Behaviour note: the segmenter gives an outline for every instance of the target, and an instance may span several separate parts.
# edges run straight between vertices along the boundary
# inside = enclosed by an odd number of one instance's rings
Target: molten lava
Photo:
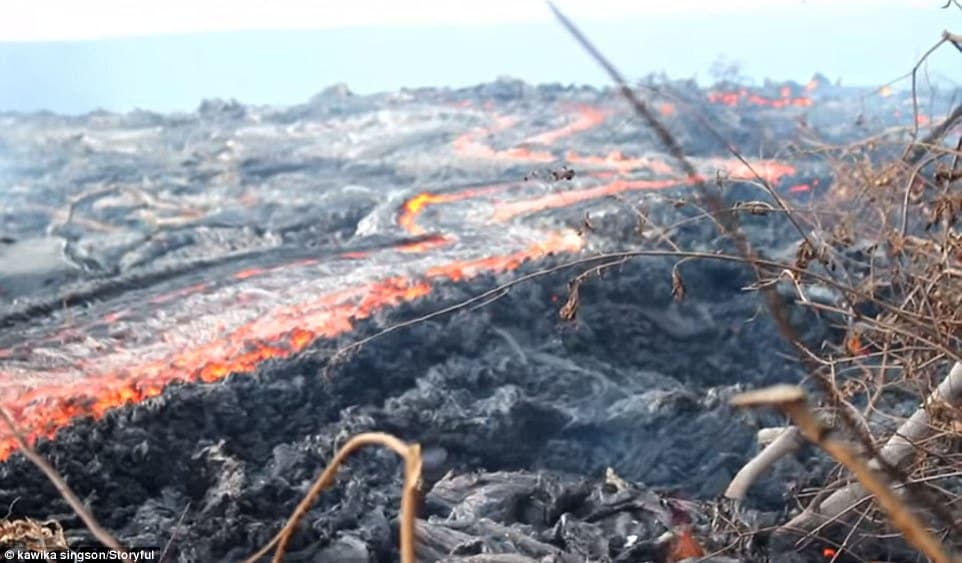
[[[484,272],[495,272],[513,269],[528,260],[557,252],[573,252],[581,249],[581,240],[575,233],[549,233],[543,241],[531,245],[526,249],[504,256],[452,262],[430,268],[422,280],[397,277],[354,287],[274,310],[221,336],[204,341],[201,334],[194,346],[164,359],[137,363],[133,361],[121,371],[100,371],[90,365],[81,379],[67,382],[65,374],[50,371],[42,382],[34,381],[32,386],[9,386],[0,390],[0,400],[31,444],[41,437],[52,438],[58,429],[83,416],[102,417],[108,410],[133,402],[140,402],[160,394],[167,385],[176,382],[215,382],[233,373],[251,372],[264,360],[286,358],[301,351],[318,338],[335,336],[353,329],[355,321],[370,317],[374,312],[422,297],[431,291],[430,279],[442,277],[458,281],[470,278]],[[15,438],[0,430],[0,459],[5,459],[17,448]],[[17,381],[13,374],[2,373],[2,381]],[[115,363],[105,359],[104,364]]]
[[[660,190],[684,185],[682,181],[671,179],[666,180],[617,180],[592,188],[577,190],[545,195],[534,199],[511,202],[497,203],[491,218],[493,222],[504,222],[520,215],[529,214],[556,208],[567,207],[582,202],[632,191],[645,190]]]
[[[518,118],[497,116],[490,127],[473,129],[455,138],[451,144],[455,157],[530,164],[563,164],[578,169],[574,183],[510,182],[471,187],[455,191],[420,193],[403,202],[395,221],[408,238],[386,248],[344,251],[326,261],[311,257],[241,268],[145,299],[134,296],[84,323],[32,338],[0,353],[0,400],[30,442],[50,437],[76,417],[101,417],[111,409],[160,395],[171,382],[216,382],[233,373],[251,372],[265,360],[287,358],[302,351],[317,339],[337,336],[353,329],[356,323],[382,310],[429,295],[436,280],[462,281],[487,272],[507,272],[527,261],[556,253],[573,253],[584,249],[584,240],[573,230],[541,230],[511,221],[520,217],[632,191],[677,188],[693,183],[664,160],[655,156],[627,156],[617,151],[604,155],[582,155],[571,148],[554,153],[546,149],[563,140],[603,125],[608,113],[588,106],[576,106],[567,124],[526,138],[518,145],[497,149],[487,139],[516,125]],[[776,107],[809,105],[810,101],[783,87],[780,98],[767,99],[746,91],[710,93],[709,101],[726,105],[755,104]],[[735,159],[715,158],[696,161],[703,174],[718,170],[733,178],[754,178],[752,171]],[[773,184],[796,173],[793,167],[781,162],[766,160],[751,163],[754,171]],[[439,226],[423,226],[435,216],[424,212],[431,206],[444,206],[446,224],[464,224],[464,232],[447,232]],[[17,449],[14,438],[0,429],[0,460]],[[658,109],[664,117],[676,114],[675,106],[663,103]],[[379,267],[361,275],[356,259]],[[811,189],[805,183],[788,188],[791,192]],[[456,106],[464,111],[477,111],[464,101]],[[206,316],[196,311],[217,311]],[[648,177],[631,177],[637,171]]]
[[[603,123],[606,117],[604,112],[588,106],[576,106],[576,119],[568,125],[529,137],[522,143],[527,144],[534,144],[551,145],[563,138],[568,137],[581,132],[592,129]]]
[[[783,177],[794,175],[796,171],[795,167],[789,164],[772,160],[765,160],[749,161],[747,165],[743,162],[735,158],[711,158],[702,161],[705,166],[720,171],[733,180],[756,180],[756,174],[766,181],[772,184],[778,184]]]
[[[423,192],[407,200],[403,203],[397,220],[399,225],[407,232],[413,235],[425,234],[426,230],[417,223],[417,218],[429,205],[455,202],[491,194],[506,188],[508,185],[493,185],[469,189],[459,192],[438,194]]]
[[[569,230],[547,234],[544,240],[530,245],[527,249],[508,255],[489,257],[474,260],[448,264],[432,268],[427,273],[427,278],[444,278],[454,281],[463,281],[485,272],[495,272],[513,270],[530,259],[541,258],[548,255],[561,252],[575,252],[583,249],[583,239],[575,232]]]
[[[625,173],[635,170],[649,169],[656,174],[668,175],[676,173],[674,169],[663,160],[650,157],[629,157],[616,150],[604,156],[582,156],[571,150],[565,156],[565,160],[573,166],[594,168],[613,169],[621,173]]]
[[[742,105],[752,105],[771,108],[800,107],[810,107],[814,103],[809,96],[794,96],[790,87],[782,87],[780,91],[780,98],[768,97],[753,93],[748,88],[742,88],[736,91],[712,91],[707,94],[707,98],[710,103],[734,107]]]
[[[215,382],[230,374],[253,371],[259,363],[272,358],[285,358],[302,350],[317,338],[334,336],[352,329],[354,320],[367,318],[377,310],[426,295],[432,289],[427,282],[400,278],[390,278],[382,281],[355,287],[275,310],[220,337],[204,341],[201,334],[195,346],[168,358],[140,363],[132,362],[126,368],[116,371],[87,370],[81,380],[63,381],[56,372],[49,373],[44,383],[28,390],[4,388],[0,394],[5,407],[31,443],[40,437],[52,437],[58,429],[79,416],[102,417],[108,410],[130,402],[138,402],[159,395],[170,382]],[[17,447],[14,439],[5,433],[0,433],[0,459],[5,459]],[[7,382],[16,379],[4,373]]]

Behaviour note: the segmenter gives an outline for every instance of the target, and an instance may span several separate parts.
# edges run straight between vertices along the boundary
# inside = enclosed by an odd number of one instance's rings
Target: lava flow
[[[789,87],[782,87],[778,97],[768,97],[753,93],[748,88],[743,88],[733,91],[713,91],[708,93],[707,98],[710,103],[718,104],[736,108],[741,105],[751,105],[774,108],[781,108],[793,106],[798,107],[810,107],[814,102],[808,95],[795,96]]]
[[[409,239],[377,248],[345,251],[325,259],[301,256],[275,260],[275,264],[239,264],[196,276],[158,295],[144,289],[77,313],[69,329],[25,328],[21,339],[0,350],[0,400],[29,442],[51,437],[77,417],[101,417],[118,406],[155,397],[173,382],[216,382],[231,374],[250,372],[265,360],[291,357],[318,339],[341,335],[378,311],[426,296],[438,280],[461,281],[486,272],[504,272],[552,253],[575,253],[583,248],[583,239],[572,230],[539,225],[535,214],[632,191],[682,188],[693,182],[656,155],[628,156],[617,151],[602,155],[583,155],[575,144],[558,144],[601,126],[611,112],[581,104],[561,126],[522,138],[523,142],[497,149],[488,139],[517,127],[520,117],[498,116],[490,128],[477,128],[455,137],[448,148],[456,160],[512,164],[572,166],[579,169],[577,180],[560,184],[536,181],[497,182],[450,191],[427,191],[408,198],[394,212],[396,227]],[[719,170],[734,178],[760,176],[775,184],[796,172],[790,164],[774,161],[753,162],[753,172],[732,158],[692,159],[706,177]],[[743,102],[776,107],[809,105],[808,97],[792,97],[790,91],[772,100],[743,92],[710,94],[708,99],[733,106]],[[0,460],[17,450],[15,438],[0,431]],[[667,105],[661,112],[669,120],[677,113]],[[459,104],[459,111],[474,112],[471,104]],[[433,205],[445,213],[424,214]]]

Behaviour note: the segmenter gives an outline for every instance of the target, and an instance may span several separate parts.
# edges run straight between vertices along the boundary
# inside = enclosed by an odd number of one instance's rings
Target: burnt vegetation
[[[835,187],[827,197],[840,214],[790,207],[762,177],[755,176],[770,201],[739,203],[728,209],[718,192],[697,181],[698,203],[718,228],[719,236],[732,242],[735,251],[724,258],[743,261],[757,277],[751,287],[767,295],[766,303],[783,339],[792,346],[818,397],[818,419],[808,407],[802,390],[758,392],[734,398],[735,404],[781,406],[798,426],[780,429],[758,456],[766,460],[737,474],[719,505],[740,544],[745,539],[735,522],[747,488],[765,469],[800,446],[798,431],[855,474],[837,473],[837,478],[797,497],[803,511],[766,533],[772,546],[791,541],[794,548],[820,540],[827,560],[860,553],[859,546],[885,537],[891,527],[931,561],[955,561],[960,548],[959,478],[962,456],[958,448],[962,399],[962,365],[958,350],[959,305],[958,268],[960,235],[954,230],[960,208],[957,193],[961,142],[948,144],[946,137],[962,116],[957,106],[924,137],[920,137],[916,76],[926,57],[944,43],[962,50],[961,37],[946,32],[912,70],[913,125],[907,142],[896,133],[819,154],[833,162]],[[782,262],[760,259],[743,233],[735,209],[762,216],[782,211],[799,238],[793,260]],[[675,140],[615,69],[562,13],[554,13],[613,79],[637,113],[656,132],[668,150],[692,176],[695,172]],[[814,349],[790,323],[791,306],[808,308],[836,327],[840,342],[823,341]],[[677,265],[671,271],[671,294],[676,299],[684,299],[685,287]],[[916,399],[917,409],[898,415],[891,410],[905,394]],[[720,250],[713,256],[675,249],[681,260],[721,258]],[[898,159],[879,146],[907,146]],[[775,287],[785,284],[793,304],[779,298]],[[577,297],[566,304],[561,316],[571,318],[570,306],[579,304]],[[633,249],[621,257],[659,253]],[[822,297],[814,300],[810,293],[817,288]]]
[[[483,294],[457,290],[455,302],[398,323],[367,322],[356,334],[304,352],[295,362],[323,383],[305,384],[299,374],[286,380],[311,398],[300,407],[326,434],[300,422],[284,428],[299,435],[294,447],[274,435],[248,452],[211,440],[186,465],[162,470],[164,480],[197,477],[197,488],[217,489],[198,510],[247,526],[241,531],[203,529],[223,544],[243,534],[263,545],[261,550],[192,549],[172,533],[164,550],[171,560],[274,560],[358,561],[379,560],[472,562],[774,560],[822,561],[905,560],[959,561],[962,548],[962,235],[956,229],[962,208],[962,105],[925,130],[919,126],[917,65],[910,74],[915,125],[886,131],[863,141],[835,145],[810,136],[793,148],[792,158],[825,162],[832,166],[832,187],[805,201],[787,198],[746,160],[699,108],[670,87],[633,88],[576,27],[556,9],[559,20],[607,72],[630,107],[695,188],[688,195],[614,196],[622,214],[575,217],[572,226],[587,243],[633,236],[626,247],[527,266],[510,282],[488,279]],[[544,287],[558,289],[551,317],[531,320],[533,330],[557,331],[558,346],[607,371],[619,334],[657,328],[671,340],[711,338],[677,312],[710,284],[749,294],[753,316],[724,329],[747,346],[767,333],[778,332],[781,348],[742,351],[734,370],[780,372],[748,375],[721,396],[701,398],[681,388],[639,396],[653,405],[643,427],[603,436],[600,423],[571,416],[577,395],[613,394],[593,371],[527,348],[497,322],[527,300],[550,299]],[[700,175],[681,142],[638,91],[673,103],[755,174],[746,181]],[[667,487],[658,494],[611,469],[590,479],[572,479],[570,473],[594,468],[586,459],[607,447],[605,463],[629,456],[624,468],[663,485],[670,481],[655,470],[639,469],[656,433],[677,450],[661,452],[666,467],[692,467],[692,475],[674,478],[674,486],[703,493],[712,475],[724,475],[721,494],[689,500]],[[40,469],[95,541],[120,549],[117,530],[136,536],[115,512],[103,527],[55,468],[39,454],[4,412],[3,420],[26,459]],[[0,542],[31,550],[67,548],[60,524],[10,516],[0,522]],[[232,482],[257,455],[272,458],[260,494],[288,506],[294,490],[303,496],[285,524],[248,517],[269,509]],[[746,458],[704,461],[690,432],[725,440],[725,424],[747,424],[758,429],[758,445],[743,444]],[[220,390],[224,410],[204,414],[211,428],[223,428],[232,412],[269,414],[254,385],[232,380]],[[470,356],[475,331],[504,344],[497,368],[471,371],[444,357],[443,346]],[[525,376],[540,370],[557,373],[571,404],[547,407]],[[173,404],[193,404],[197,390],[176,388],[140,416],[159,427]],[[439,394],[456,377],[471,378],[470,386],[498,388],[487,404]],[[582,450],[521,451],[556,439],[563,425],[587,436]],[[639,279],[672,302],[659,317],[631,300]],[[564,185],[580,175],[565,165],[528,173],[523,181]],[[409,403],[359,407],[374,386],[402,391]],[[690,425],[665,428],[656,411],[664,404],[689,415]],[[623,385],[658,385],[658,360],[639,356],[648,372]],[[347,457],[363,446],[384,446],[403,462],[369,453],[354,467]],[[399,357],[384,362],[368,349],[376,342],[389,342]],[[611,318],[597,327],[591,339],[575,331],[593,315]],[[96,439],[125,436],[120,413]],[[61,466],[70,466],[70,444],[48,447]],[[547,459],[556,460],[559,473],[519,470]],[[430,409],[452,402],[463,417],[450,420]],[[617,429],[639,421],[614,410],[606,415]],[[946,32],[934,47],[962,48],[959,37]],[[690,354],[709,356],[714,342],[694,343]],[[418,446],[411,428],[445,447]],[[434,366],[422,381],[410,366],[417,362]],[[718,419],[706,404],[735,404]],[[436,475],[448,457],[457,458],[456,471]],[[478,459],[503,459],[502,467],[476,467]],[[591,311],[602,299],[619,303],[620,308]],[[353,528],[376,531],[377,537],[338,533]],[[387,485],[365,494],[366,476]],[[312,513],[330,487],[335,499]],[[792,385],[739,394],[778,381]],[[464,319],[487,315],[479,330]],[[628,321],[611,316],[613,311],[636,315]],[[169,531],[178,529],[177,515],[169,514]],[[374,430],[396,431],[406,441]],[[87,459],[93,473],[101,460]]]

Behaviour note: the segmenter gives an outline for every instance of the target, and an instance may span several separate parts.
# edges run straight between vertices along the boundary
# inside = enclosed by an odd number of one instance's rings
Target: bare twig
[[[182,512],[176,523],[172,528],[170,536],[163,549],[158,559],[158,563],[162,563],[165,561],[170,549],[172,546],[178,531],[190,507],[190,503],[188,503]]]
[[[43,472],[48,479],[54,486],[62,497],[66,501],[96,539],[105,546],[117,552],[127,552],[117,540],[105,529],[101,526],[56,470],[30,446],[23,434],[20,432],[12,418],[5,408],[0,407],[0,413],[5,425],[18,443],[24,456]]]
[[[881,507],[889,516],[892,522],[903,534],[907,541],[920,550],[935,563],[953,563],[954,559],[941,543],[905,505],[884,480],[883,475],[875,470],[848,444],[832,437],[830,431],[820,423],[808,407],[805,392],[799,387],[788,385],[780,385],[766,389],[745,393],[734,398],[732,404],[743,407],[776,406],[790,416],[805,437],[823,449],[852,472],[865,489],[875,495]]]
[[[653,131],[672,157],[677,160],[711,210],[735,245],[739,255],[753,270],[759,282],[763,279],[757,256],[739,227],[738,219],[735,213],[724,213],[725,203],[719,195],[710,191],[687,157],[677,141],[668,130],[651,112],[643,101],[638,98],[620,73],[587,38],[550,0],[547,4],[556,17],[578,42],[605,71],[618,87],[621,94],[631,105],[635,112]],[[761,291],[778,331],[784,341],[798,350],[800,359],[809,367],[813,377],[834,404],[840,403],[838,391],[808,359],[802,351],[802,340],[789,321],[789,314],[774,288],[770,286],[762,286]],[[865,449],[874,454],[874,444],[848,412],[843,410],[840,418],[850,427]],[[816,245],[802,232],[805,243],[816,253],[815,258],[824,263],[823,245]],[[884,471],[901,477],[896,469],[883,464]],[[843,291],[843,299],[851,306],[848,293]],[[853,309],[847,315],[856,316]]]
[[[917,163],[933,145],[937,145],[946,134],[958,123],[962,120],[962,105],[958,105],[953,110],[940,124],[935,127],[920,141],[914,145],[904,157],[902,161],[909,165],[913,165]]]
[[[879,457],[890,464],[897,466],[902,464],[914,454],[916,443],[923,441],[934,433],[929,409],[947,406],[953,408],[962,407],[962,363],[955,363],[950,372],[930,395],[925,402],[907,421],[903,423],[879,452]],[[782,526],[782,532],[792,532],[811,529],[826,519],[835,517],[847,507],[869,496],[870,492],[856,482],[834,492],[816,507],[809,506],[806,510]],[[873,469],[878,470],[878,460],[871,460],[868,465]]]
[[[907,147],[902,159],[906,163],[914,162],[922,153],[918,151],[922,148],[914,143],[918,135],[919,120],[918,115],[917,76],[918,71],[929,56],[946,42],[959,46],[959,36],[943,30],[941,38],[924,53],[913,67],[909,74],[911,76],[913,111],[913,126],[912,137],[913,143]],[[938,129],[944,126],[946,127],[940,132],[933,130],[920,145],[923,147],[940,138],[954,123],[958,118],[946,119]],[[961,107],[956,107],[958,111]]]
[[[254,563],[276,546],[276,550],[272,562],[278,563],[282,560],[287,546],[299,521],[303,518],[322,492],[332,484],[336,476],[337,471],[349,456],[365,446],[376,445],[390,449],[404,459],[405,468],[400,517],[401,522],[400,541],[401,563],[416,563],[415,526],[417,495],[421,477],[422,461],[419,444],[407,444],[389,434],[377,432],[366,432],[352,437],[336,454],[334,458],[317,479],[284,526],[272,540],[257,552],[247,559],[245,563]]]
[[[797,450],[803,442],[799,429],[793,426],[784,429],[777,438],[763,448],[763,450],[745,465],[739,471],[730,483],[724,494],[728,498],[739,502],[743,500],[752,484],[779,459]]]

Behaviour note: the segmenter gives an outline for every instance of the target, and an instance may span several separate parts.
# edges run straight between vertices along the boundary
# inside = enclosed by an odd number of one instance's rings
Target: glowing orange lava
[[[529,137],[522,143],[529,144],[534,144],[551,145],[561,139],[593,128],[603,123],[606,117],[605,113],[597,109],[587,106],[576,106],[576,119],[571,123],[562,127]]]
[[[516,123],[515,119],[508,117],[499,117],[491,128],[475,130],[457,137],[452,144],[454,150],[459,156],[468,158],[536,163],[549,163],[555,160],[554,155],[548,151],[534,150],[525,145],[552,145],[561,139],[593,128],[603,123],[607,113],[589,106],[582,105],[575,108],[576,117],[571,123],[530,137],[517,146],[506,149],[496,149],[481,140],[483,136],[509,128]]]
[[[534,151],[525,147],[515,147],[504,150],[497,150],[478,140],[472,135],[459,137],[453,144],[454,149],[461,157],[491,160],[504,160],[511,161],[548,163],[554,160],[553,154],[546,151]]]
[[[401,244],[395,247],[398,252],[409,253],[422,253],[442,248],[451,244],[456,241],[456,237],[452,235],[435,234],[417,241]]]
[[[199,291],[202,291],[208,287],[207,284],[201,283],[172,292],[153,297],[150,301],[153,304],[159,304],[171,301]]]
[[[49,380],[30,389],[3,388],[0,393],[3,403],[31,442],[40,437],[52,437],[57,429],[82,416],[102,417],[108,410],[130,402],[138,402],[160,394],[168,384],[179,381],[215,382],[231,373],[249,372],[266,359],[287,357],[301,350],[316,338],[333,336],[353,328],[353,320],[369,317],[374,311],[425,295],[431,291],[427,282],[393,278],[318,297],[312,300],[276,310],[221,337],[201,343],[163,361],[134,363],[122,371],[102,372],[87,371],[81,380],[59,381],[56,373],[49,374]],[[17,447],[12,437],[0,432],[0,459],[5,459]]]
[[[328,294],[294,305],[278,308],[224,335],[196,345],[162,361],[134,363],[121,371],[98,372],[89,369],[80,380],[60,381],[57,373],[49,373],[46,381],[29,387],[15,386],[0,387],[0,400],[31,444],[41,437],[53,437],[58,429],[68,424],[75,418],[89,416],[99,419],[109,410],[133,402],[140,402],[159,395],[167,385],[176,382],[216,382],[233,373],[251,372],[264,360],[286,358],[302,350],[317,338],[336,336],[353,329],[355,321],[370,317],[374,312],[425,296],[432,291],[429,280],[442,277],[454,280],[464,280],[485,272],[496,272],[515,268],[525,261],[555,252],[572,252],[582,248],[580,239],[575,233],[551,233],[527,249],[504,256],[452,262],[431,268],[424,279],[390,278]],[[0,432],[0,461],[17,449],[16,441],[5,432]],[[16,381],[11,374],[1,374],[0,381]]]
[[[423,192],[407,200],[403,203],[397,220],[399,225],[407,232],[413,235],[423,235],[427,231],[417,223],[418,216],[430,205],[460,201],[496,192],[505,188],[504,184],[468,189],[460,192],[446,193],[435,193]]]
[[[569,151],[565,156],[565,161],[574,166],[605,168],[612,168],[623,173],[631,171],[648,169],[657,174],[669,175],[675,173],[674,169],[663,160],[650,157],[627,157],[620,151],[615,150],[605,156],[583,156],[573,151]]]
[[[235,278],[239,280],[247,279],[253,277],[263,274],[265,270],[258,268],[249,268],[241,271],[235,274]]]
[[[520,215],[530,214],[546,210],[570,206],[577,203],[632,191],[645,190],[658,190],[685,185],[682,181],[675,179],[665,180],[616,180],[596,187],[549,194],[534,199],[502,203],[497,204],[491,219],[495,222],[503,222]]]
[[[317,259],[305,259],[278,266],[262,268],[255,267],[242,270],[233,275],[235,280],[244,280],[260,276],[267,275],[282,268],[289,267],[293,265],[309,265],[318,263]],[[200,291],[206,288],[206,285],[198,285],[178,293],[177,296],[181,296]]]
[[[584,240],[573,231],[568,230],[548,234],[544,240],[531,245],[526,249],[509,255],[482,258],[470,261],[465,261],[448,264],[428,269],[427,278],[444,278],[454,281],[463,281],[484,272],[508,271],[515,269],[526,261],[559,252],[576,252],[583,248]]]
[[[555,159],[550,153],[542,151],[535,151],[522,147],[515,147],[505,150],[498,150],[483,142],[482,138],[511,127],[516,123],[515,117],[496,117],[494,124],[490,127],[476,129],[459,136],[451,143],[455,153],[462,157],[489,160],[509,160],[535,162],[550,162]]]
[[[707,99],[711,103],[733,107],[741,105],[753,105],[774,108],[781,108],[793,106],[798,107],[810,107],[813,103],[812,99],[807,96],[793,96],[790,88],[784,87],[780,90],[781,98],[772,98],[755,94],[744,88],[737,91],[712,91],[707,94]]]
[[[722,171],[731,179],[740,180],[754,180],[756,174],[770,183],[777,184],[785,176],[795,175],[796,171],[795,167],[789,164],[773,160],[765,160],[749,161],[750,169],[746,164],[735,158],[712,158],[701,161],[711,168]]]

